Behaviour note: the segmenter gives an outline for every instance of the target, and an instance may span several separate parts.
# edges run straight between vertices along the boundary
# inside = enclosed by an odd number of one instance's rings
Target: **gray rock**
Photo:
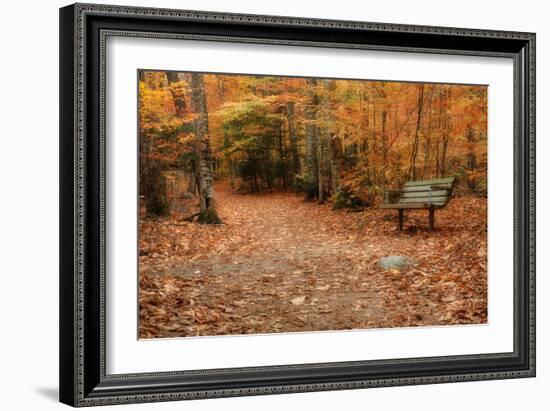
[[[388,256],[380,259],[378,263],[379,267],[385,270],[392,270],[390,269],[402,270],[410,267],[416,264],[415,260],[409,257],[405,256]]]

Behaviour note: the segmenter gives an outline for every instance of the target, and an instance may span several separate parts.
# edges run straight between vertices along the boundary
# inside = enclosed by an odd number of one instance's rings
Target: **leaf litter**
[[[396,231],[396,213],[372,208],[358,214],[332,210],[330,203],[323,205],[305,201],[294,193],[282,192],[260,195],[233,194],[227,185],[216,186],[220,214],[225,225],[203,225],[185,221],[179,215],[157,220],[140,219],[140,239],[139,336],[143,338],[382,328],[487,323],[487,199],[467,196],[452,199],[447,208],[436,212],[436,231],[427,232],[426,210],[409,212],[406,217],[404,232]],[[378,259],[389,255],[401,255],[414,258],[419,264],[401,271],[380,269],[377,265]]]

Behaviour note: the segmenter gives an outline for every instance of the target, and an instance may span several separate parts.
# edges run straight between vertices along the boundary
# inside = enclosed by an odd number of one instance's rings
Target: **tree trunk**
[[[222,101],[225,93],[225,84],[224,77],[222,76],[216,76],[217,82],[218,92],[218,96]]]
[[[367,176],[370,183],[370,179],[369,168],[370,170],[369,151],[370,147],[368,134],[369,126],[369,119],[368,102],[366,97],[361,90],[359,100],[361,116],[361,128],[364,133],[361,140],[361,157],[362,163],[364,167],[367,171]]]
[[[185,90],[183,86],[178,86],[177,84],[181,79],[177,72],[165,72],[168,83],[168,86],[173,99],[174,105],[176,112],[176,117],[183,118],[187,115],[187,110],[185,98]],[[196,164],[197,150],[194,143],[194,153],[195,159],[192,163],[192,167],[190,171],[189,182],[187,189],[187,192],[196,195],[198,185],[196,183],[198,170]]]
[[[475,130],[469,125],[466,132],[466,140],[468,144],[467,164],[467,168],[470,172],[474,172],[477,165],[477,160],[475,152]],[[476,188],[476,180],[470,177],[472,176],[468,176],[468,186],[473,192]]]
[[[317,178],[318,186],[318,200],[319,204],[323,204],[325,200],[324,197],[324,188],[322,174],[322,167],[324,154],[325,138],[324,131],[319,133],[319,141],[318,146],[319,150],[318,157],[318,174]]]
[[[196,176],[194,172],[195,171],[192,171],[188,173],[188,178],[187,193],[189,193],[193,195],[193,196],[197,194],[197,191]]]
[[[418,93],[418,104],[417,121],[414,138],[413,145],[411,153],[410,164],[408,175],[408,180],[413,182],[416,178],[416,161],[418,150],[419,136],[419,132],[421,127],[423,108],[424,84],[419,86]]]
[[[148,136],[140,135],[140,180],[139,185],[140,192],[143,196],[147,217],[151,218],[165,216],[169,214],[169,205],[167,197],[167,190],[165,178],[163,174],[164,168],[164,163],[151,157],[151,149],[154,137]],[[146,82],[150,88],[156,88],[157,84],[152,80],[152,76],[148,75],[148,72],[140,71],[140,80]]]
[[[372,107],[372,130],[370,134],[371,139],[370,150],[370,159],[369,163],[370,167],[370,171],[369,172],[372,184],[377,184],[377,167],[376,154],[378,150],[376,135],[376,117],[377,119],[376,105],[373,100]]]
[[[387,155],[388,150],[387,145],[387,137],[386,130],[387,114],[388,114],[385,108],[382,112],[382,133],[381,137],[382,143],[382,189],[385,190],[386,184],[386,175]]]
[[[294,118],[294,102],[287,102],[286,107],[286,111],[288,127],[289,148],[291,165],[290,163],[291,179],[292,181],[300,172],[300,161],[299,157],[296,130]]]
[[[431,150],[431,142],[432,120],[432,113],[434,90],[433,84],[432,86],[429,99],[428,112],[428,117],[426,127],[427,130],[425,134],[424,155],[424,164],[423,169],[422,178],[430,178],[429,174]]]
[[[442,119],[443,115],[444,95],[442,90],[440,88],[439,93],[439,103],[438,126],[438,130],[435,147],[435,176],[440,178],[440,143],[442,131]]]
[[[329,153],[330,151],[331,178],[331,182],[332,194],[336,194],[340,191],[341,187],[341,174],[344,164],[344,159],[342,143],[340,138],[336,135],[332,135],[330,138]]]
[[[306,81],[307,95],[307,105],[305,111],[306,127],[305,125],[306,141],[306,148],[305,152],[307,173],[308,180],[312,185],[317,182],[318,166],[316,157],[317,151],[317,125],[312,123],[316,120],[317,114],[316,112],[317,108],[317,99],[316,92],[317,80],[309,77]]]
[[[199,179],[200,201],[200,207],[199,222],[207,224],[219,224],[221,221],[216,212],[214,191],[213,185],[212,154],[209,138],[208,122],[208,118],[204,85],[203,75],[198,73],[192,73],[191,76],[192,98],[191,98],[193,109],[196,115],[194,122],[194,128],[198,151]]]
[[[144,165],[144,169],[142,175],[144,191],[144,199],[147,217],[153,218],[167,215],[169,211],[169,206],[167,196],[166,180],[163,174],[163,169],[162,165],[158,160],[148,159]]]
[[[440,165],[441,169],[440,173],[440,177],[444,176],[446,172],[446,158],[448,145],[449,137],[448,127],[446,127],[444,133],[443,138],[443,142],[441,159],[441,163]],[[448,123],[448,119],[447,118],[446,123]]]
[[[447,110],[447,104],[446,102],[445,106],[444,121],[443,143],[441,158],[440,166],[441,168],[440,173],[440,177],[444,177],[446,170],[446,160],[449,138],[450,123],[449,116]],[[448,100],[450,96],[449,90],[445,90],[445,101],[447,102]]]
[[[283,132],[282,128],[284,124],[281,122],[278,129],[278,146],[280,166],[280,177],[282,188],[285,189],[287,188],[287,176],[286,161],[286,157],[283,139]]]
[[[321,113],[320,117],[322,121],[322,128],[318,132],[318,148],[318,195],[320,205],[325,202],[325,187],[326,173],[324,178],[323,174],[327,165],[325,160],[327,148],[330,150],[330,140],[332,132],[335,131],[335,118],[330,96],[335,89],[335,84],[333,80],[322,80],[323,92],[321,96],[320,109]],[[329,166],[331,169],[330,158],[330,153],[329,156]]]
[[[468,144],[467,167],[469,171],[474,171],[477,162],[474,148],[475,144],[475,130],[469,125],[466,132],[466,140]]]
[[[179,81],[179,76],[177,72],[171,71],[166,72],[168,83],[170,85]]]
[[[342,139],[338,136],[339,132],[335,115],[336,105],[334,98],[334,93],[336,90],[336,84],[333,80],[325,81],[325,94],[323,102],[325,128],[328,147],[330,174],[331,194],[335,195],[341,190],[341,173],[344,167],[344,156]],[[351,147],[356,151],[356,144]]]
[[[186,111],[185,92],[183,87],[176,85],[180,80],[178,73],[174,72],[166,72],[166,75],[170,92],[173,98],[175,108],[177,117],[184,118]]]

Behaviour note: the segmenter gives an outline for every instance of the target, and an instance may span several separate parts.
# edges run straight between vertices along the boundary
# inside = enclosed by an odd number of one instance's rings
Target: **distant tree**
[[[318,149],[317,145],[318,141],[318,128],[316,123],[318,106],[317,85],[317,80],[314,78],[308,78],[306,81],[306,95],[307,97],[305,109],[305,145],[306,183],[315,188],[318,184],[318,170],[317,155]]]

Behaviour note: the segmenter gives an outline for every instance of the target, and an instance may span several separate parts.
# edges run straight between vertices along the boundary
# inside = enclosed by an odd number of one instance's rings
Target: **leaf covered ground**
[[[479,197],[460,197],[452,199],[447,208],[436,212],[436,231],[427,232],[427,210],[407,212],[404,232],[396,232],[396,211],[369,209],[362,212],[334,211],[329,203],[323,205],[304,201],[302,196],[287,192],[256,195],[235,194],[225,185],[217,184],[218,211],[224,225],[203,225],[185,221],[177,215],[165,219],[151,220],[142,218],[140,222],[140,281],[139,300],[140,312],[139,335],[144,338],[379,328],[487,323],[487,200]],[[415,259],[417,264],[402,271],[380,269],[377,264],[380,257],[400,254]]]

